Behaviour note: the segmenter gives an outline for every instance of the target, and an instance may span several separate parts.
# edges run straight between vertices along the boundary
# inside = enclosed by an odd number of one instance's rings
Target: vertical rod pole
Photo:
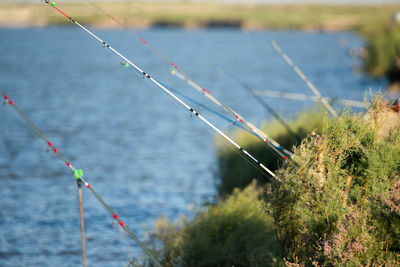
[[[86,253],[85,244],[84,225],[83,206],[82,196],[81,179],[77,180],[78,186],[79,203],[80,207],[80,216],[81,230],[82,248],[83,266],[86,267]]]

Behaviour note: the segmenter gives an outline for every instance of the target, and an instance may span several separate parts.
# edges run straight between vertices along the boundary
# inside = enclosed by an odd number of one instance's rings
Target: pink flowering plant
[[[312,132],[295,150],[295,160],[278,171],[277,176],[282,179],[268,185],[265,196],[266,210],[274,219],[275,235],[281,246],[281,253],[287,265],[362,266],[394,266],[400,263],[400,116],[389,109],[387,101],[378,96],[373,98],[366,113],[353,115],[345,111],[339,118],[327,121],[320,136]]]

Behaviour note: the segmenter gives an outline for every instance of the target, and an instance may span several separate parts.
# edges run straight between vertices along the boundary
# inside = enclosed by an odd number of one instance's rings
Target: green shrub
[[[178,223],[171,223],[162,218],[158,220],[152,236],[161,243],[161,249],[154,246],[153,251],[158,257],[163,266],[211,266],[215,267],[222,266],[230,267],[251,266],[274,266],[283,265],[280,259],[280,248],[274,236],[273,221],[271,217],[263,212],[262,190],[256,187],[254,182],[242,191],[237,189],[224,201],[220,201],[218,204],[198,213],[194,219],[188,223],[184,217]]]
[[[400,117],[389,109],[386,101],[375,97],[366,115],[352,115],[345,113],[335,120],[330,120],[324,128],[321,135],[313,134],[303,141],[299,147],[295,148],[295,160],[298,166],[290,165],[278,171],[281,182],[273,182],[269,184],[265,199],[267,203],[266,211],[273,216],[277,238],[282,247],[288,264],[339,266],[394,266],[400,263]]]
[[[386,25],[365,30],[363,34],[367,42],[367,50],[366,57],[364,61],[364,69],[369,73],[375,76],[387,76],[391,82],[400,81],[400,62],[396,62],[400,59],[400,26],[396,25]]]
[[[218,173],[216,182],[218,191],[221,196],[230,193],[235,187],[243,188],[250,184],[253,179],[257,180],[259,184],[265,184],[269,179],[254,165],[249,161],[244,160],[243,156],[226,144],[224,140],[217,138],[217,151]],[[258,138],[246,132],[239,130],[233,133],[235,140],[267,167],[273,171],[279,168],[283,163],[281,159],[265,144]],[[323,121],[326,115],[326,111],[318,107],[316,107],[307,112],[303,112],[295,121],[289,121],[288,123],[294,133],[301,138],[305,137],[315,129],[321,129]],[[297,140],[287,132],[281,124],[275,122],[266,124],[261,127],[270,137],[277,141],[285,148],[291,150],[294,145],[296,145]]]

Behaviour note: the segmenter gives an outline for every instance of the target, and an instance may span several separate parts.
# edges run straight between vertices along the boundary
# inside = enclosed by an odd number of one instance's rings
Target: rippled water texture
[[[216,168],[214,133],[158,89],[129,69],[120,66],[120,59],[79,29],[72,27],[56,27],[39,29],[0,29],[0,86],[74,165],[84,170],[85,177],[105,200],[115,209],[133,231],[141,238],[145,238],[144,226],[150,229],[158,216],[174,219],[181,214],[190,215],[191,205],[212,200],[215,194],[214,183]],[[139,32],[147,41],[171,58],[202,85],[246,118],[258,124],[269,117],[265,110],[240,86],[218,71],[223,67],[256,89],[312,94],[309,90],[270,45],[270,40],[276,40],[316,85],[324,96],[361,100],[370,87],[375,91],[386,85],[384,80],[374,80],[355,72],[360,60],[349,56],[349,50],[361,47],[364,41],[351,33],[317,33],[264,31],[250,32],[221,29],[190,31],[179,29],[152,29]],[[46,152],[47,145],[33,134],[12,108],[0,105],[0,266],[77,266],[81,263],[79,213],[76,182],[70,172],[54,154]],[[111,217],[88,191],[84,189],[84,207],[86,226],[88,266],[124,266],[130,257],[141,255],[139,247],[114,225]],[[175,77],[169,74],[169,65],[125,31],[94,29],[96,33],[154,77],[216,109],[216,107]],[[313,103],[264,98],[266,102],[286,118],[295,116],[299,111],[311,107]],[[232,126],[200,108],[201,113],[225,130],[232,130]]]

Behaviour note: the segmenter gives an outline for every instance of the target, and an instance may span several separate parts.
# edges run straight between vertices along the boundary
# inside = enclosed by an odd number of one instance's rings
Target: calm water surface
[[[77,28],[60,27],[37,29],[0,29],[0,86],[75,166],[83,169],[86,178],[98,192],[119,214],[133,231],[142,239],[146,238],[146,228],[150,230],[159,215],[174,220],[181,214],[190,215],[191,207],[206,201],[212,201],[215,194],[214,184],[216,172],[214,133],[158,89],[132,71],[121,66],[118,58]],[[350,33],[316,33],[264,31],[250,32],[221,29],[190,31],[178,29],[151,29],[139,32],[145,39],[171,58],[197,81],[245,117],[258,124],[270,117],[263,108],[240,86],[218,71],[223,67],[256,89],[311,94],[309,90],[270,45],[270,40],[276,40],[321,91],[324,96],[361,100],[370,87],[374,92],[385,86],[387,82],[363,76],[354,70],[360,65],[359,59],[350,56],[348,51],[362,47],[364,41]],[[0,266],[77,266],[81,263],[79,213],[76,184],[72,175],[53,154],[46,152],[47,146],[42,140],[36,137],[11,108],[1,105],[0,113]],[[88,266],[124,266],[132,256],[140,256],[141,251],[113,222],[110,216],[86,189],[84,195]],[[216,107],[169,73],[169,66],[127,32],[116,30],[96,30],[95,32],[154,77],[212,107]],[[272,107],[286,118],[293,117],[302,110],[311,107],[313,103],[264,98]],[[233,129],[217,117],[200,109],[201,113],[226,131]]]

